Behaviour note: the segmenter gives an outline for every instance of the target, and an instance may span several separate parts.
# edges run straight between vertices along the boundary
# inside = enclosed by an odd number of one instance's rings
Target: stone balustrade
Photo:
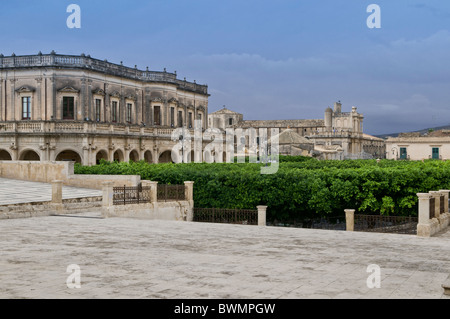
[[[96,71],[125,78],[147,82],[156,82],[171,83],[176,85],[180,88],[194,92],[204,94],[208,94],[208,86],[199,84],[195,82],[190,82],[185,80],[177,79],[177,74],[168,72],[164,68],[163,72],[159,71],[143,70],[139,70],[136,65],[134,68],[112,63],[105,60],[99,60],[83,54],[79,56],[75,55],[63,55],[53,52],[49,54],[44,54],[40,53],[36,55],[18,56],[6,56],[0,55],[0,68],[5,70],[17,68],[50,68],[52,67],[74,69],[83,69],[91,71]]]
[[[65,121],[15,121],[13,122],[0,122],[0,133],[34,133],[57,134],[65,133],[96,134],[122,135],[143,136],[152,136],[156,137],[171,138],[173,131],[177,128],[159,127],[148,127],[137,125],[126,125],[122,124],[89,122]],[[194,129],[189,130],[191,136],[194,136]]]
[[[450,219],[449,208],[449,194],[450,190],[441,190],[437,191],[432,191],[428,193],[418,193],[419,207],[418,217],[419,217],[417,228],[417,236],[424,237],[430,237],[448,227]]]

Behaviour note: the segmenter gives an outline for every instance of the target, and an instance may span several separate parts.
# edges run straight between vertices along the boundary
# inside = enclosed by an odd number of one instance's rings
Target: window
[[[74,97],[63,97],[63,119],[66,120],[74,120]]]
[[[170,112],[170,123],[171,127],[174,127],[174,107],[171,107]]]
[[[188,122],[189,128],[192,128],[192,112],[189,112],[188,115]]]
[[[132,123],[132,105],[131,103],[127,103],[126,122],[128,123]]]
[[[99,99],[95,99],[95,118],[98,123],[101,119],[101,100]]]
[[[231,118],[229,118],[229,125],[233,125],[233,119]]]
[[[439,148],[437,147],[433,147],[432,150],[432,159],[438,159],[440,158],[439,153]]]
[[[118,112],[117,114],[118,103],[117,101],[113,101],[112,104],[111,117],[111,121],[113,122],[117,122],[118,118],[117,117]]]
[[[154,106],[154,125],[159,125],[157,126],[161,125],[161,110],[160,106]]]
[[[407,148],[403,147],[401,147],[400,150],[400,159],[407,159]]]
[[[182,127],[183,125],[183,113],[182,111],[178,111],[178,127]]]
[[[30,120],[31,118],[31,97],[22,97],[22,119],[25,120]]]

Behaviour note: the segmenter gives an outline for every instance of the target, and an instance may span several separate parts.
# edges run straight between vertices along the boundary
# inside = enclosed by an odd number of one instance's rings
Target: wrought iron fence
[[[430,197],[429,206],[429,217],[430,219],[434,218],[436,213],[435,210],[435,199],[433,196],[431,199]]]
[[[139,186],[133,187],[125,187],[127,186],[119,187],[113,187],[113,205],[119,205],[136,204],[147,203],[151,202],[151,187],[143,187],[140,183]]]
[[[391,216],[373,215],[369,215],[355,214],[354,219],[354,231],[377,232],[387,233],[410,234],[416,234],[417,230],[418,218],[410,216]]]
[[[157,200],[160,201],[172,201],[185,200],[185,194],[186,186],[184,185],[172,185],[162,184],[157,186]]]
[[[194,214],[193,221],[196,222],[224,223],[234,224],[257,225],[258,223],[258,210],[238,209],[232,209],[210,208],[194,208]]]
[[[311,218],[294,219],[286,220],[275,220],[277,219],[267,221],[267,226],[287,227],[302,228],[318,229],[333,230],[346,230],[346,220],[345,216],[325,216],[327,217]]]

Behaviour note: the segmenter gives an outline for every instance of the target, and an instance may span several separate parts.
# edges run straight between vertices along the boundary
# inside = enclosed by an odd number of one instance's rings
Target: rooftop
[[[122,64],[116,64],[103,60],[93,58],[89,55],[82,54],[78,56],[76,55],[65,55],[57,54],[53,51],[49,54],[43,54],[40,52],[35,55],[28,55],[18,56],[14,55],[8,56],[4,56],[0,53],[0,70],[31,68],[39,68],[43,67],[50,68],[65,68],[90,70],[121,77],[148,82],[159,82],[176,84],[178,88],[185,90],[203,94],[208,94],[208,89],[207,85],[200,85],[195,82],[191,82],[184,80],[177,79],[177,74],[165,71],[151,71],[147,68],[145,71],[139,70],[136,65],[134,68],[127,67]]]

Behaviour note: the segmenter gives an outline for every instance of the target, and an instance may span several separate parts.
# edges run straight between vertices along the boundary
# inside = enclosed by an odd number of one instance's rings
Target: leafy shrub
[[[219,163],[149,164],[143,161],[124,163],[102,161],[99,165],[89,167],[75,164],[75,174],[140,175],[142,180],[152,180],[164,184],[181,184],[185,181],[194,181],[194,199],[196,207],[234,208],[253,209],[259,205],[268,205],[268,218],[281,220],[307,218],[330,215],[342,215],[344,209],[355,209],[359,212],[389,215],[417,215],[417,193],[450,188],[450,161],[417,161],[366,160],[320,161],[314,159],[298,157],[281,157],[278,173],[271,175],[260,175],[261,164],[249,163]]]

